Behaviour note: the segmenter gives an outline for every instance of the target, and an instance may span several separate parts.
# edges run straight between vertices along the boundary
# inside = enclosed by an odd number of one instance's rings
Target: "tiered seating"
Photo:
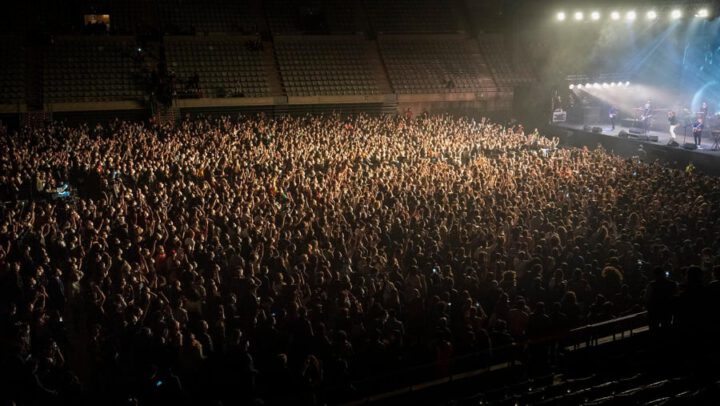
[[[25,68],[25,53],[17,38],[11,37],[0,37],[0,52],[3,56],[3,61],[0,65],[0,104],[6,104],[15,103],[25,99],[25,82],[24,78]]]
[[[157,19],[157,10],[154,4],[147,0],[117,0],[110,3],[108,8],[108,12],[110,16],[110,27],[113,32],[120,33],[134,33],[141,27],[146,27],[155,26]]]
[[[364,0],[365,8],[371,26],[376,32],[395,33],[432,33],[455,32],[459,30],[458,22],[454,14],[449,0],[395,0],[391,1],[381,0]]]
[[[234,32],[255,33],[262,30],[262,17],[259,11],[247,0],[230,1],[218,0],[161,0],[157,2],[159,19],[164,30],[171,33],[210,32]]]
[[[544,405],[573,406],[577,405],[594,406],[619,405],[640,405],[649,406],[666,405],[707,404],[702,401],[717,398],[718,384],[708,386],[689,378],[679,377],[668,379],[660,379],[640,374],[622,379],[603,379],[597,376],[551,383],[554,377],[543,377],[519,383],[489,392],[458,400],[455,403],[461,406],[482,404],[505,405]]]
[[[364,31],[367,27],[362,20],[360,10],[361,6],[358,0],[303,0],[292,2],[281,0],[269,0],[264,2],[269,28],[274,33],[299,33],[303,32],[318,33],[332,32],[337,33],[344,33]]]
[[[379,39],[380,48],[391,83],[396,93],[435,93],[474,92],[494,88],[494,84],[482,58],[474,48],[475,44],[466,39],[451,37],[443,38],[437,37],[417,38],[395,38],[389,37]]]
[[[530,83],[534,81],[534,75],[527,65],[515,65],[510,62],[511,59],[508,54],[508,50],[501,35],[484,35],[479,38],[480,49],[483,53],[491,72],[500,86],[512,86]]]
[[[177,88],[183,89],[181,83],[197,72],[200,79],[200,88],[205,97],[233,97],[237,96],[252,97],[267,96],[270,92],[267,75],[264,64],[263,51],[252,49],[248,46],[249,37],[202,38],[184,37],[166,38],[165,44],[168,67],[175,72],[178,82]]]
[[[44,75],[44,97],[47,102],[85,102],[131,100],[142,98],[144,94],[137,77],[138,67],[131,54],[135,44],[133,39],[125,37],[74,37],[74,38],[58,38],[48,49],[45,62]]]
[[[362,95],[378,93],[378,86],[372,74],[370,64],[365,55],[366,44],[362,38],[353,36],[343,37],[309,38],[311,37],[276,39],[275,49],[280,72],[285,90],[288,95],[299,96],[324,95]]]

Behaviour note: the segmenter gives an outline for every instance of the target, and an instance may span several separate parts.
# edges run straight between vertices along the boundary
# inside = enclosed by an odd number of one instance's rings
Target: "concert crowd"
[[[493,123],[442,115],[421,117],[309,116],[193,119],[171,127],[114,121],[106,125],[71,127],[58,123],[3,136],[0,164],[0,336],[0,395],[20,405],[65,404],[151,405],[156,404],[322,404],[352,393],[354,382],[386,371],[433,363],[442,376],[453,358],[479,352],[524,363],[549,364],[557,354],[548,346],[533,352],[533,343],[583,325],[648,310],[652,329],[683,327],[688,334],[704,333],[718,321],[701,309],[717,305],[720,268],[720,180],[696,172],[671,169],[656,163],[621,158],[605,151],[558,147],[558,140]]]

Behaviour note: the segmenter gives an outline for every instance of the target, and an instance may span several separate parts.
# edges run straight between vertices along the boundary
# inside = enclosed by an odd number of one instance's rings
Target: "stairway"
[[[44,97],[43,93],[44,79],[44,48],[38,45],[26,47],[25,60],[25,95],[28,111],[42,111],[44,108]]]
[[[155,111],[152,119],[154,123],[159,126],[172,125],[174,126],[177,122],[180,115],[179,109],[174,106],[166,106],[157,102]]]
[[[274,54],[273,43],[269,41],[263,41],[263,63],[267,76],[270,96],[279,96],[284,94],[284,92],[277,62]]]
[[[372,73],[378,85],[378,90],[380,94],[390,94],[394,93],[383,61],[380,52],[378,41],[366,41],[365,54],[369,64],[372,68]]]

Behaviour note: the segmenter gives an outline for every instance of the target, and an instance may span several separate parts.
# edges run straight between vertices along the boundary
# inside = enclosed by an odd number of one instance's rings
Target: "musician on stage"
[[[643,124],[643,128],[646,134],[649,130],[650,126],[650,120],[652,119],[653,113],[652,101],[648,98],[643,108],[643,114],[641,118],[641,120]]]
[[[675,130],[678,125],[678,120],[675,112],[673,111],[669,111],[668,114],[668,120],[670,127],[669,131],[672,139],[674,140],[676,139],[676,135]]]
[[[612,128],[611,130],[615,130],[615,120],[618,115],[618,109],[613,105],[612,104],[609,110],[609,117],[611,122]]]
[[[693,124],[693,131],[692,129],[695,145],[699,148],[701,145],[701,140],[702,134],[704,127],[704,119],[700,116],[698,116]]]

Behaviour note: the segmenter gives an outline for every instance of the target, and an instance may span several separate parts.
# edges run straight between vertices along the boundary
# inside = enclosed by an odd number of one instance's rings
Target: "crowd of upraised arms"
[[[720,272],[720,181],[716,178],[619,157],[600,149],[558,148],[557,141],[488,122],[442,116],[400,117],[359,115],[187,120],[176,126],[153,126],[115,121],[104,126],[68,127],[60,123],[3,136],[0,166],[0,303],[1,393],[20,404],[236,404],[261,398],[267,403],[319,404],[336,392],[351,393],[353,381],[381,372],[435,361],[441,374],[452,357],[517,347],[512,356],[532,362],[522,348],[530,339],[559,335],[571,328],[649,309],[654,326],[675,324],[702,331],[704,323],[695,313],[712,299]],[[61,184],[70,184],[71,196],[60,199],[56,193]]]

